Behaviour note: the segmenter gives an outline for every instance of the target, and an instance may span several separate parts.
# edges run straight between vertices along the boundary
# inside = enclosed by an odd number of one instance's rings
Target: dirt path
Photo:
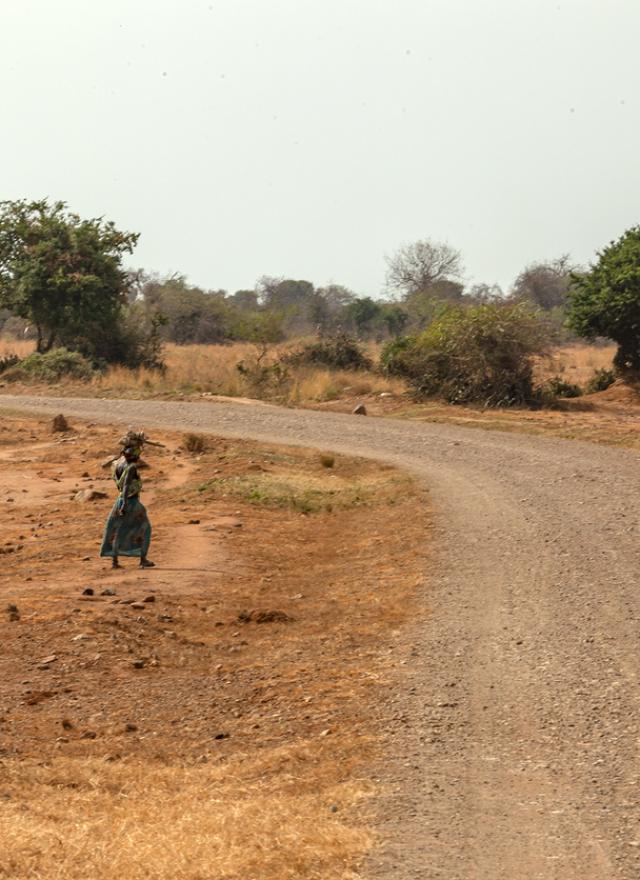
[[[398,463],[426,477],[439,514],[439,536],[442,549],[437,572],[428,573],[431,619],[417,623],[413,633],[415,662],[402,693],[390,697],[389,741],[398,760],[386,773],[397,786],[382,806],[383,832],[390,842],[377,863],[368,866],[371,877],[455,880],[592,880],[640,877],[640,720],[639,656],[640,598],[637,586],[639,467],[636,453],[591,445],[431,425],[421,425],[262,406],[2,397],[5,405],[94,419],[197,430],[360,453]]]

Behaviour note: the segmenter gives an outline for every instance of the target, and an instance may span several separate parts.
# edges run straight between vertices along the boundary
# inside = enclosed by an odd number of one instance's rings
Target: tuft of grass
[[[269,507],[288,508],[307,514],[344,510],[362,505],[376,503],[395,503],[403,497],[411,484],[410,478],[394,471],[381,471],[378,475],[364,474],[357,478],[344,478],[332,473],[329,478],[331,482],[327,484],[327,477],[321,474],[293,473],[278,474],[270,473],[244,474],[213,478],[198,486],[199,493],[210,493],[216,497],[233,497]]]
[[[330,454],[321,454],[320,458],[320,462],[323,468],[330,469],[334,467],[335,463],[335,456]]]
[[[206,436],[201,434],[188,432],[184,436],[182,446],[188,452],[195,454],[200,454],[205,452],[208,447],[208,441]]]

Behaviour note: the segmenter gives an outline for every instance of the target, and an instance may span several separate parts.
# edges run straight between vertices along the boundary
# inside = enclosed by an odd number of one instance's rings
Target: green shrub
[[[617,375],[614,369],[599,368],[594,371],[592,376],[588,381],[585,389],[587,394],[597,393],[605,390],[611,386],[616,381]]]
[[[552,395],[558,398],[575,398],[582,395],[582,389],[576,384],[568,382],[561,377],[557,375],[548,380],[547,386]]]
[[[82,380],[89,380],[94,373],[93,365],[79,353],[62,348],[56,348],[45,354],[33,353],[5,372],[3,377],[11,381],[26,381],[54,383],[66,377]]]
[[[313,342],[306,344],[296,351],[289,354],[282,359],[291,366],[323,366],[335,369],[367,371],[374,365],[359,343],[352,337],[344,333],[339,333],[332,337],[319,339]]]
[[[380,371],[389,375],[407,376],[410,368],[407,358],[412,350],[416,342],[415,336],[397,337],[390,341],[384,346],[380,355]]]
[[[533,383],[533,357],[546,351],[548,343],[548,330],[538,311],[525,303],[509,305],[491,303],[471,307],[451,306],[438,316],[422,334],[399,345],[388,346],[387,362],[396,373],[405,376],[419,397],[439,397],[450,403],[460,404],[478,402],[488,406],[506,406],[533,402],[535,398]]]

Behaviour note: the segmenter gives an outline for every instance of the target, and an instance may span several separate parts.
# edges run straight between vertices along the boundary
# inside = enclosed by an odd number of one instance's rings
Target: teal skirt
[[[122,502],[120,496],[116,502],[107,521],[100,553],[100,557],[115,557],[120,556],[145,557],[149,549],[151,537],[151,526],[145,508],[137,496],[128,499],[124,516],[119,514]]]

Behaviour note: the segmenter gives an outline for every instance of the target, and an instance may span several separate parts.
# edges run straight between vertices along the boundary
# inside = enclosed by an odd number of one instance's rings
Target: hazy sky
[[[630,0],[179,0],[0,0],[1,119],[0,198],[61,198],[82,215],[106,215],[124,228],[143,233],[132,264],[163,273],[178,270],[203,287],[251,288],[259,275],[270,274],[344,284],[363,294],[377,295],[384,289],[385,257],[403,243],[426,237],[446,240],[463,252],[468,279],[508,285],[525,263],[569,252],[578,261],[590,261],[596,250],[640,220],[640,2]]]

